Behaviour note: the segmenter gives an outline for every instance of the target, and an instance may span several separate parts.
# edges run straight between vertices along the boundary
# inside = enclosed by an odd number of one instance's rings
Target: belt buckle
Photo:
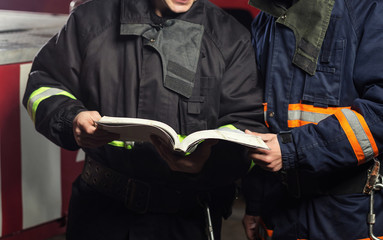
[[[374,191],[374,188],[377,183],[378,180],[379,182],[380,163],[375,157],[374,159],[374,164],[370,170],[369,168],[368,174],[367,181],[363,190],[363,193],[366,194],[371,194],[372,191]]]
[[[128,182],[126,189],[125,201],[125,205],[128,209],[137,213],[142,214],[147,212],[149,206],[150,194],[151,189],[150,185],[142,181],[134,179],[129,179]]]

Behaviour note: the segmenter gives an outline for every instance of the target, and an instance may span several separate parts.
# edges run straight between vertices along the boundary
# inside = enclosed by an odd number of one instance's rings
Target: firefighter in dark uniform
[[[247,172],[250,164],[244,147],[225,142],[202,142],[191,155],[180,156],[170,152],[162,152],[161,139],[152,139],[155,144],[117,141],[116,136],[100,131],[95,123],[103,115],[122,117],[136,117],[162,121],[175,129],[181,137],[200,130],[217,128],[228,125],[241,130],[267,131],[263,124],[262,84],[258,81],[254,55],[249,32],[233,18],[207,0],[94,0],[82,4],[73,10],[64,28],[44,46],[34,60],[23,101],[38,131],[59,146],[72,150],[83,149],[86,154],[86,161],[82,175],[74,182],[69,211],[67,234],[68,240],[80,239],[123,240],[220,239],[221,219],[228,217],[235,192],[235,180]]]
[[[250,0],[250,4],[262,10],[252,24],[255,51],[260,74],[265,80],[265,101],[266,107],[265,118],[272,134],[261,135],[272,150],[268,151],[256,151],[251,155],[257,165],[245,181],[247,204],[247,214],[244,219],[249,239],[253,239],[258,234],[264,239],[307,239],[314,240],[335,239],[339,240],[362,239],[383,239],[383,185],[382,181],[383,121],[383,30],[383,2],[373,0]]]

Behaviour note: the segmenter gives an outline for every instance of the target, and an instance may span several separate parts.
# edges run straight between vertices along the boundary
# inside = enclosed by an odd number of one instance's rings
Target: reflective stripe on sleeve
[[[121,147],[129,150],[133,148],[134,146],[134,141],[116,141],[118,140],[110,142],[107,144],[115,147]]]
[[[320,107],[316,107],[312,105],[308,105],[299,103],[300,104],[290,104],[288,110],[288,127],[291,128],[299,127],[310,123],[317,124],[322,120],[333,114],[341,109],[350,109],[350,107],[325,107],[327,108]]]
[[[356,156],[358,161],[358,165],[362,164],[370,160],[379,153],[374,139],[367,124],[362,116],[358,113],[349,109],[342,109],[342,110],[335,113],[335,114],[351,145]]]
[[[269,127],[269,125],[267,121],[267,103],[263,103],[264,111],[264,120],[266,127],[270,128]]]
[[[256,164],[255,164],[254,160],[251,160],[251,162],[249,168],[247,172],[249,172],[254,168]]]
[[[39,104],[44,100],[52,96],[54,96],[61,95],[66,96],[75,100],[76,99],[73,95],[68,92],[61,89],[55,88],[45,87],[41,87],[33,92],[29,98],[27,105],[27,110],[29,115],[33,121],[34,122],[35,122],[36,112]]]

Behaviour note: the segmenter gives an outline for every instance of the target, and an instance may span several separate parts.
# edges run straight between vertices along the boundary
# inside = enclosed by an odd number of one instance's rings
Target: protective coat
[[[334,0],[300,0],[287,9],[268,1],[250,0],[252,4],[264,11],[253,21],[252,30],[258,67],[261,77],[265,79],[265,119],[271,131],[277,133],[282,152],[283,168],[279,174],[267,173],[258,168],[254,168],[255,174],[246,187],[248,198],[248,214],[262,216],[267,228],[274,230],[272,239],[368,239],[367,215],[369,211],[369,196],[361,193],[366,180],[367,172],[373,161],[383,150],[383,32],[383,1]],[[375,195],[376,222],[374,231],[376,236],[383,236],[383,191],[377,191]]]
[[[174,128],[181,135],[187,135],[198,130],[211,129],[230,124],[242,130],[249,129],[264,132],[262,97],[262,83],[258,81],[250,33],[232,17],[208,1],[198,0],[187,13],[177,15],[160,23],[154,20],[149,0],[94,0],[80,6],[72,13],[63,29],[43,47],[34,60],[23,102],[35,123],[36,129],[59,146],[73,150],[79,149],[72,134],[72,121],[80,111],[91,110],[99,111],[101,115],[146,118],[162,121]],[[215,145],[210,159],[200,174],[194,175],[172,173],[151,144],[136,143],[132,148],[116,141],[96,149],[83,149],[88,156],[121,173],[133,178],[182,190],[208,190],[232,185],[234,181],[247,171],[249,163],[243,156],[244,148],[231,144],[219,143]],[[135,235],[143,237],[143,230],[149,239],[179,239],[166,230],[163,237],[158,231],[146,231],[159,223],[181,234],[180,239],[193,238],[197,232],[204,232],[204,227],[197,230],[190,226],[189,235],[181,228],[174,226],[184,222],[164,216],[162,224],[157,222],[156,218],[145,220],[145,224],[134,223],[134,216],[127,213],[120,218],[104,219],[109,227],[121,219],[130,220],[122,230],[130,233],[131,240]],[[94,220],[99,218],[77,213],[77,222],[85,222],[95,230],[97,226]],[[77,182],[75,192],[77,196],[98,195]],[[78,211],[100,211],[88,203],[89,210],[80,205],[76,205],[79,201],[72,200]]]

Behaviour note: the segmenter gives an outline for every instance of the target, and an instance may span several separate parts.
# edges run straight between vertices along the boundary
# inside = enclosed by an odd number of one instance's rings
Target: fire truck
[[[35,55],[44,43],[56,33],[65,24],[69,11],[70,0],[38,0],[34,1],[16,0],[6,0],[0,2],[0,9],[0,107],[1,111],[0,126],[0,240],[42,240],[65,233],[67,212],[71,190],[71,184],[80,173],[85,159],[85,154],[81,151],[68,151],[55,145],[35,131],[33,124],[21,103],[32,61]],[[246,26],[250,27],[251,20],[258,14],[258,10],[247,5],[248,0],[210,0],[230,13]]]

